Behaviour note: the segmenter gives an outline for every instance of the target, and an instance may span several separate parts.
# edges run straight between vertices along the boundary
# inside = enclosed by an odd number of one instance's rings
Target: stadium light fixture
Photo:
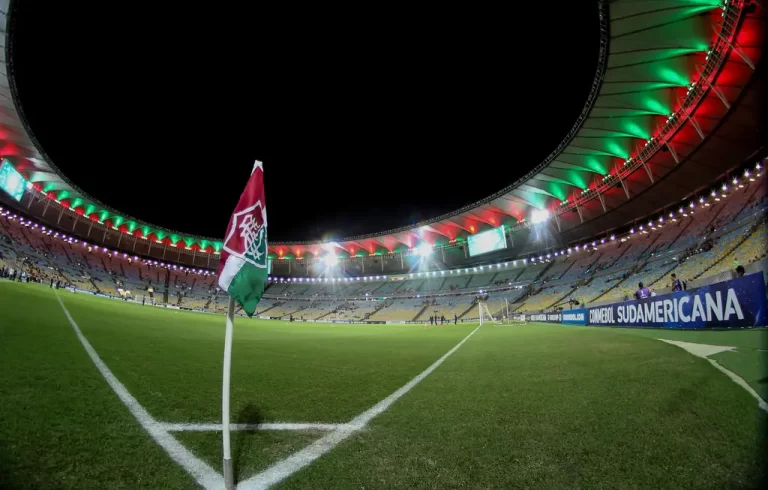
[[[538,224],[544,222],[549,219],[550,215],[549,211],[545,209],[541,210],[536,209],[532,211],[530,219],[532,224]]]
[[[333,253],[331,252],[326,254],[323,258],[324,261],[327,266],[332,267],[338,264],[338,257]]]
[[[425,258],[430,256],[432,252],[432,246],[427,243],[422,243],[417,249],[418,254],[422,257]]]

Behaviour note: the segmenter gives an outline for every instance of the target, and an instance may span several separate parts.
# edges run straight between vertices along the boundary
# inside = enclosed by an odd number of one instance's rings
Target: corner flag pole
[[[231,363],[233,332],[233,323],[235,307],[235,299],[230,295],[227,309],[223,367],[222,402],[222,422],[223,444],[223,473],[226,490],[234,490],[234,480],[231,456],[230,433],[230,383]]]
[[[241,306],[245,314],[252,317],[263,294],[268,278],[267,214],[264,189],[263,166],[260,161],[256,161],[247,184],[229,221],[220,254],[217,282],[221,291],[226,291],[229,297],[226,322],[223,367],[222,394],[222,462],[224,482],[227,490],[234,490],[234,479],[230,440],[230,386],[234,315],[236,302]]]

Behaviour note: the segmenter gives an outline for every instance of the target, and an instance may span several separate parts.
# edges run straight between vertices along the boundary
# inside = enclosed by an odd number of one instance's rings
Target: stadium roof
[[[611,212],[643,192],[680,166],[717,126],[752,75],[758,57],[762,26],[749,16],[755,12],[746,0],[686,0],[642,1],[620,0],[600,5],[600,53],[592,89],[582,113],[565,139],[547,158],[516,183],[483,200],[456,211],[419,224],[385,232],[343,239],[333,243],[340,253],[352,255],[380,254],[410,249],[422,242],[444,244],[495,226],[522,227],[533,210],[548,210],[560,232],[575,230],[596,219],[605,227],[623,225],[628,216]],[[61,173],[45,154],[26,124],[23,109],[16,104],[12,51],[6,41],[2,55],[0,134],[3,142],[0,156],[11,161],[39,193],[76,213],[128,234],[190,249],[217,253],[223,244],[219,238],[193,236],[159,227],[117,211],[89,196]],[[290,258],[322,253],[327,244],[318,242],[270,243],[271,257]],[[467,180],[492,178],[498,168],[484,168],[481,161],[466,173]],[[568,73],[563,74],[562,92],[540,95],[544,97],[568,97]],[[620,216],[623,222],[599,220],[608,215]],[[510,160],[509,165],[532,165]],[[530,144],[516,141],[510,134],[511,144]],[[0,2],[7,13],[7,0]],[[568,57],[567,48],[559,55]]]

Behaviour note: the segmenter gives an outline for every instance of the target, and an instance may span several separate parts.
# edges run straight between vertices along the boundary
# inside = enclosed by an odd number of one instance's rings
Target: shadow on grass
[[[249,431],[240,431],[233,434],[233,445],[234,449],[233,460],[233,469],[235,481],[240,481],[241,477],[242,460],[241,459],[244,454],[248,454],[254,441],[254,433]],[[264,421],[264,417],[259,408],[252,404],[248,404],[238,413],[234,423],[241,424],[259,424]]]
[[[761,434],[762,432],[761,444],[757,452],[756,457],[761,470],[759,475],[756,475],[756,484],[755,488],[768,488],[768,424],[764,418],[760,426]]]
[[[0,440],[0,488],[11,490],[22,487],[17,485],[12,477],[12,472],[9,454],[10,454],[10,450],[3,441]]]

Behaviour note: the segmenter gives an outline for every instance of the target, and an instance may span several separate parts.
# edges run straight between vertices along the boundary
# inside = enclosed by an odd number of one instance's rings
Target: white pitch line
[[[230,431],[309,431],[313,430],[320,431],[332,431],[345,428],[347,424],[315,423],[302,423],[277,422],[273,423],[245,424],[230,424]],[[167,431],[174,432],[181,432],[185,431],[198,432],[218,432],[222,430],[222,423],[161,423],[162,428]]]
[[[223,477],[207,464],[195,456],[181,444],[158,422],[152,417],[128,391],[100,358],[98,354],[83,334],[65,306],[57,292],[54,291],[61,307],[81,343],[96,367],[123,404],[155,441],[159,445],[163,448],[172,459],[183,468],[203,487],[207,489],[220,489],[224,487]]]
[[[386,410],[395,402],[423,380],[464,344],[480,327],[479,326],[454,347],[408,383],[366,411],[357,416],[341,428],[330,433],[308,446],[237,485],[238,490],[262,490],[276,484],[300,470],[333,449],[340,443],[356,432],[361,430],[374,418]]]
[[[657,339],[666,343],[680,347],[695,356],[708,360],[714,367],[722,372],[757,400],[759,408],[768,413],[768,404],[744,379],[721,365],[715,360],[707,356],[728,351],[733,351],[737,348],[729,346],[718,346],[683,342],[663,339]]]
[[[757,400],[759,408],[768,413],[768,404],[745,380],[731,371],[721,365],[715,360],[707,358],[708,361],[716,368],[728,376],[733,381],[745,390]]]

